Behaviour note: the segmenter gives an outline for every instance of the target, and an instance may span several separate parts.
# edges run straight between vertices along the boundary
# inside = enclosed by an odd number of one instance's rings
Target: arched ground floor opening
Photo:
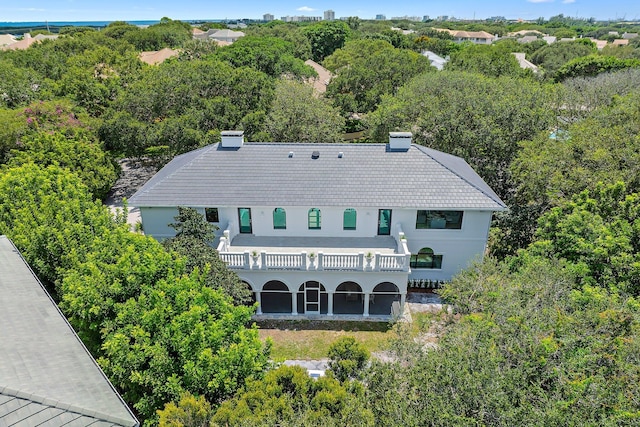
[[[349,281],[341,283],[337,288],[333,296],[333,312],[336,314],[364,314],[364,295],[361,286],[355,282]]]
[[[245,287],[250,291],[250,299],[244,304],[248,306],[253,306],[256,302],[257,301],[256,297],[256,293],[254,292],[252,287],[250,284],[243,280],[242,282]]]
[[[401,297],[400,292],[397,286],[390,282],[384,282],[375,286],[375,287],[369,297],[369,314],[374,315],[392,315],[392,306],[395,301],[401,302]]]
[[[297,295],[297,312],[300,314],[328,314],[328,297],[326,289],[320,282],[314,281],[306,281],[299,287]]]
[[[261,313],[292,313],[292,295],[287,286],[287,285],[280,281],[273,280],[264,284],[260,293]]]

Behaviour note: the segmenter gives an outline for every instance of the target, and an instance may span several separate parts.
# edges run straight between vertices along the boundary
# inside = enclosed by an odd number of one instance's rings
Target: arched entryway
[[[327,314],[328,310],[328,296],[325,287],[320,283],[316,281],[307,281],[300,286],[297,295],[297,308],[299,314]]]
[[[256,297],[256,293],[254,292],[252,287],[250,284],[243,280],[242,282],[245,287],[250,291],[250,299],[245,302],[245,305],[249,306],[253,306],[256,302],[257,301]]]
[[[280,281],[274,280],[268,282],[264,285],[260,294],[261,298],[261,309],[262,313],[292,313],[292,300],[291,293],[288,288],[287,285]]]
[[[363,314],[364,310],[364,295],[361,286],[355,282],[348,281],[342,283],[337,287],[333,297],[333,312],[336,314]]]
[[[377,285],[373,290],[373,292],[370,296],[369,301],[369,313],[372,315],[392,315],[392,306],[393,302],[401,300],[400,292],[397,286],[390,282],[384,282]]]

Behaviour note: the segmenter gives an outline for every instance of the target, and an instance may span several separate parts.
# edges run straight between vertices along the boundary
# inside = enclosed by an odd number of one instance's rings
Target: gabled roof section
[[[0,355],[0,425],[82,425],[134,427],[140,424],[115,390],[15,247],[6,236],[0,236]]]
[[[413,144],[407,151],[388,150],[388,144],[264,143],[246,143],[239,149],[224,148],[216,144],[176,157],[143,186],[130,200],[131,207],[169,207],[182,205],[195,207],[252,206],[329,206],[362,207],[502,210],[507,207],[500,199],[463,159]]]

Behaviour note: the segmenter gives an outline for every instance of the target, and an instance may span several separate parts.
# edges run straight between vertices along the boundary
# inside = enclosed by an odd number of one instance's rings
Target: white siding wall
[[[465,211],[461,230],[441,229],[416,229],[416,209],[392,209],[392,235],[399,223],[407,237],[408,248],[415,255],[421,248],[430,247],[436,255],[443,255],[442,269],[413,269],[409,277],[415,279],[447,280],[461,270],[467,267],[472,260],[481,258],[485,250],[492,211]],[[377,235],[378,208],[357,208],[357,230],[343,230],[343,218],[344,208],[314,206],[286,208],[286,230],[277,230],[273,229],[273,211],[276,206],[251,207],[253,234],[257,236],[274,236],[371,237]],[[177,214],[177,208],[141,208],[144,232],[160,240],[174,235],[174,230],[167,225],[172,222]],[[236,207],[218,207],[220,222],[218,235],[232,222],[238,230],[238,212]],[[308,230],[308,210],[312,207],[321,209],[321,230]],[[204,215],[204,207],[198,207],[199,211]]]

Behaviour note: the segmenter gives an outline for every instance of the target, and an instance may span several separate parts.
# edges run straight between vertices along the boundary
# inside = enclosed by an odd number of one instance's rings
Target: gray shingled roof
[[[176,157],[143,186],[130,200],[130,205],[140,207],[185,206],[338,206],[392,208],[451,208],[489,210],[503,210],[506,206],[500,199],[463,159],[421,146],[414,145],[407,151],[389,151],[387,144],[321,144],[299,143],[246,143],[240,149],[231,149],[212,145]],[[314,151],[321,153],[318,159],[311,159]]]
[[[37,425],[58,426],[63,425],[76,426],[137,426],[138,421],[114,389],[39,281],[8,238],[0,235],[0,426],[33,426]]]

